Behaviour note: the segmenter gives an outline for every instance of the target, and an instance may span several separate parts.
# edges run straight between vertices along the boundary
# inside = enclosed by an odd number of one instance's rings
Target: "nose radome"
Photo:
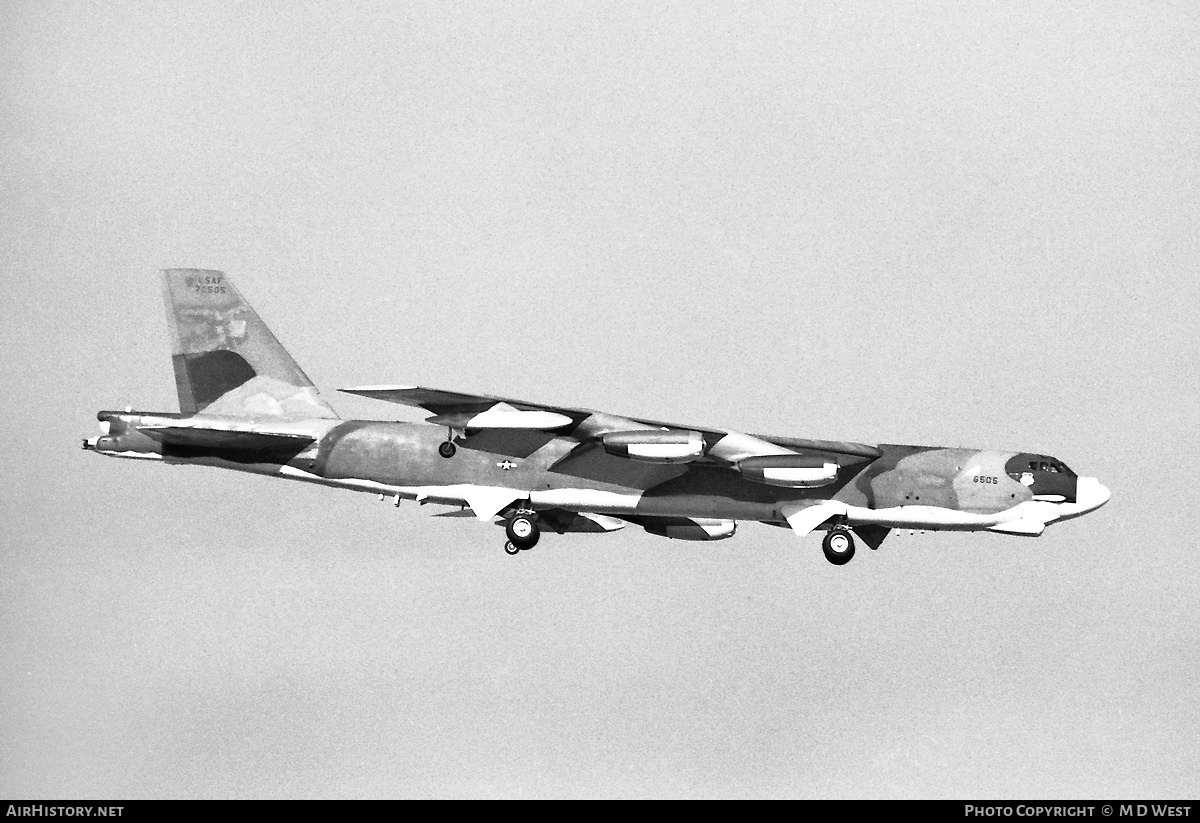
[[[1111,494],[1110,490],[1093,477],[1078,477],[1076,503],[1085,511],[1090,511],[1099,508],[1109,501]]]

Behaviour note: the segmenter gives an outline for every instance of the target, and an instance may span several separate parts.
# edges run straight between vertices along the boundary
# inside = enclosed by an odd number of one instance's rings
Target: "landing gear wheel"
[[[506,523],[506,534],[511,544],[516,546],[518,550],[527,550],[533,548],[537,543],[540,537],[540,529],[534,517],[521,514],[513,517]]]
[[[838,566],[846,564],[853,558],[855,551],[855,545],[851,532],[847,529],[838,527],[830,530],[823,541],[823,549],[826,559],[831,563]]]
[[[445,441],[438,446],[438,451],[442,458],[451,458],[455,455],[457,448],[453,442],[449,441]]]
[[[516,546],[510,541],[505,543],[504,549],[507,554],[511,555],[515,555],[519,553],[521,549]]]

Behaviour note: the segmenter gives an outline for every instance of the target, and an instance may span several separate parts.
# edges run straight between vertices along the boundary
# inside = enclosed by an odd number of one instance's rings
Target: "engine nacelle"
[[[694,461],[704,455],[705,443],[703,435],[699,432],[690,430],[646,430],[610,432],[601,436],[601,442],[606,452],[612,455],[637,461],[657,463],[684,463]]]
[[[736,522],[731,520],[703,518],[679,518],[658,518],[643,525],[644,530],[649,533],[675,539],[693,541],[711,541],[725,539],[733,536],[736,530]]]
[[[461,430],[469,434],[491,429],[513,429],[554,431],[573,425],[572,417],[554,412],[539,410],[502,409],[494,407],[482,412],[465,412],[437,415],[427,418],[427,422],[453,429]]]
[[[610,516],[586,512],[575,512],[556,508],[539,512],[539,519],[543,526],[558,533],[604,533],[616,531],[624,528],[627,524],[620,519]]]
[[[737,470],[748,479],[769,485],[790,488],[811,488],[829,485],[837,480],[839,465],[824,457],[814,457],[798,455],[770,455],[746,458],[737,463]]]

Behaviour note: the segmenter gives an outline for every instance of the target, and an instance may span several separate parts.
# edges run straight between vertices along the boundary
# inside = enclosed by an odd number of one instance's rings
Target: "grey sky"
[[[0,253],[7,436],[0,439],[0,794],[32,796],[540,796],[579,795],[1195,797],[1200,789],[1195,416],[1200,195],[1200,14],[1193,3],[569,4],[34,3],[7,3],[0,28]],[[516,560],[502,554],[500,530],[358,495],[228,473],[101,459],[78,450],[100,407],[176,408],[156,271],[169,265],[223,268],[323,391],[364,383],[412,382],[781,435],[1042,450],[1102,479],[1115,496],[1103,510],[1032,540],[985,535],[899,535],[841,569],[824,562],[818,541],[751,524],[714,545],[669,542],[632,528],[611,536],[550,537]],[[404,409],[333,395],[342,415],[413,419]]]

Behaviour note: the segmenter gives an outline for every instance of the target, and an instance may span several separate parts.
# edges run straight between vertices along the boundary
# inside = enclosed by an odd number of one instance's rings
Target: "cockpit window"
[[[1031,471],[1035,471],[1066,474],[1070,476],[1074,474],[1066,465],[1058,461],[1052,460],[1041,460],[1039,461],[1029,461],[1029,466]]]
[[[1015,454],[1006,464],[1006,471],[1012,479],[1028,484],[1036,475],[1041,475],[1044,480],[1051,480],[1045,475],[1052,474],[1065,475],[1064,479],[1069,483],[1069,479],[1076,477],[1075,473],[1064,463],[1051,456],[1033,453]]]

